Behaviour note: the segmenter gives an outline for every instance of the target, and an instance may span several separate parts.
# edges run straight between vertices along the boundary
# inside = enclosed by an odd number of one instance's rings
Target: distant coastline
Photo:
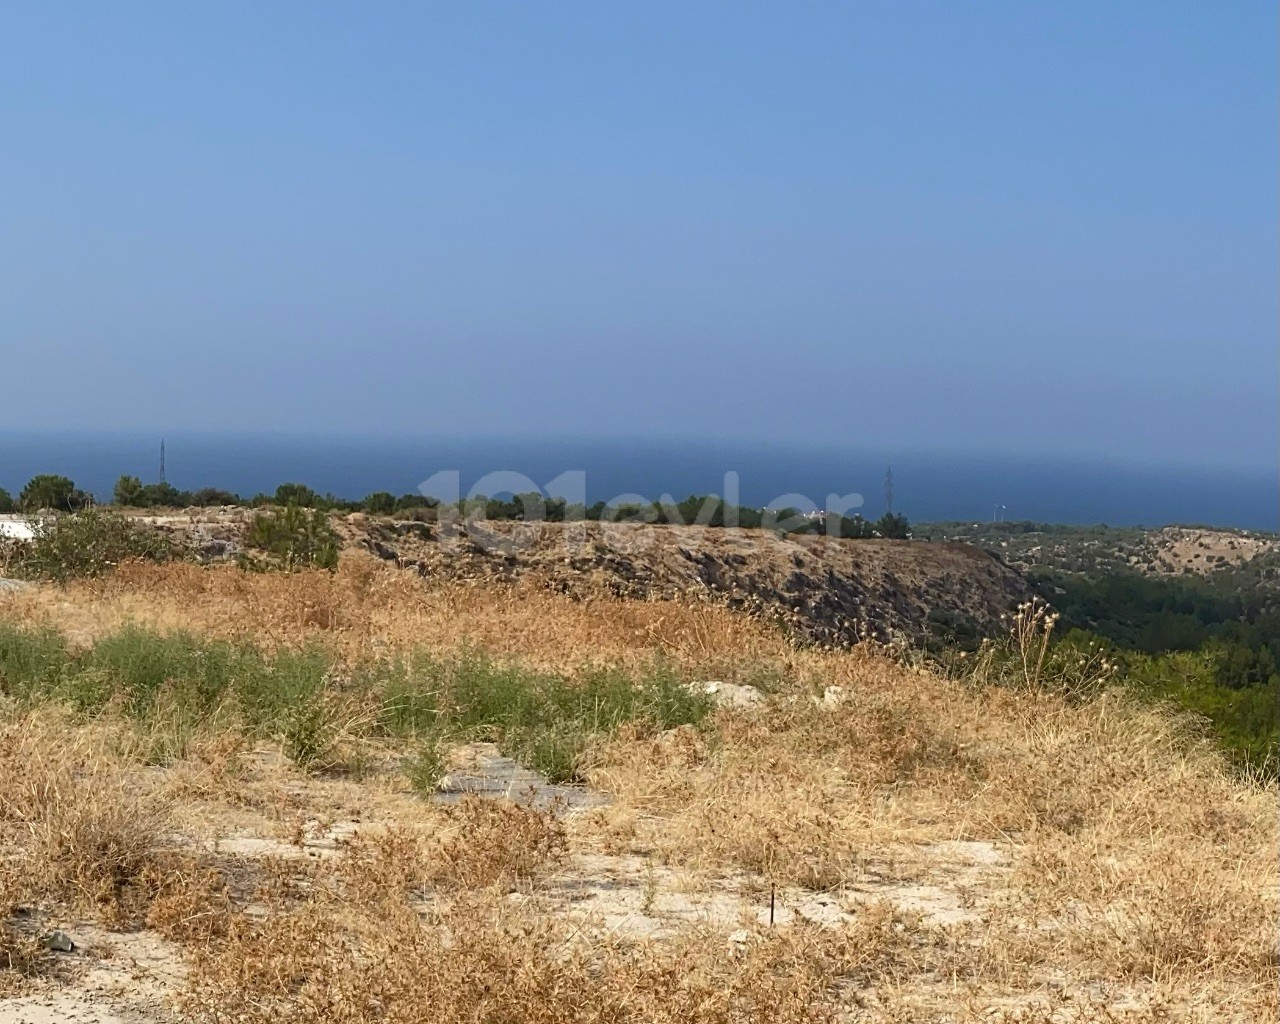
[[[1276,531],[1278,526],[1276,469],[1124,467],[1100,461],[890,453],[850,448],[751,445],[722,442],[407,439],[227,436],[167,434],[167,479],[182,491],[215,486],[247,497],[291,480],[351,500],[374,492],[415,493],[422,482],[440,472],[456,471],[463,495],[487,474],[504,471],[520,474],[542,489],[566,472],[582,472],[589,503],[635,494],[651,500],[723,493],[726,472],[735,474],[741,504],[759,506],[785,495],[805,495],[821,506],[829,494],[862,494],[861,514],[872,520],[885,512],[884,472],[891,464],[894,474],[893,508],[915,522],[1005,519],[1122,526],[1180,523]],[[61,473],[101,500],[109,500],[117,478],[127,473],[149,483],[159,479],[159,435],[0,431],[0,486],[14,494],[37,473]]]

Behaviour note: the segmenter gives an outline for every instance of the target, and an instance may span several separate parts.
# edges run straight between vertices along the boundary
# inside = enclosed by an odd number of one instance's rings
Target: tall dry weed
[[[102,730],[87,730],[57,712],[37,712],[0,725],[0,776],[6,783],[0,794],[0,826],[10,839],[11,872],[11,898],[57,903],[98,916],[113,926],[134,926],[145,921],[171,935],[188,937],[217,930],[211,919],[226,910],[220,879],[176,846],[171,809],[163,795],[145,788],[125,767],[113,761]]]
[[[252,573],[228,566],[204,567],[192,564],[128,565],[103,580],[74,581],[63,591],[39,588],[6,597],[6,616],[16,621],[56,626],[82,645],[131,624],[234,640],[248,640],[267,648],[300,648],[315,643],[349,662],[419,649],[451,653],[466,645],[498,655],[516,655],[531,668],[577,671],[592,663],[631,665],[651,661],[656,651],[678,666],[714,678],[734,679],[762,663],[786,658],[793,648],[780,633],[717,604],[624,600],[603,595],[579,600],[552,592],[531,581],[508,587],[461,582],[425,583],[414,571],[393,569],[360,552],[345,552],[336,573],[317,570],[284,575]]]
[[[251,1023],[272,1021],[347,1024],[377,1019],[392,1024],[460,1024],[478,1021],[559,1024],[741,1024],[762,1019],[785,1024],[825,1024],[836,1019],[835,980],[839,954],[829,948],[832,938],[807,930],[772,935],[759,933],[740,945],[727,941],[725,934],[695,932],[672,944],[583,943],[557,919],[489,898],[470,897],[429,920],[408,909],[385,909],[377,918],[357,914],[333,915],[316,906],[241,929],[228,944],[196,954],[183,1007],[193,1021]]]
[[[526,885],[554,868],[566,852],[565,827],[552,811],[510,802],[467,796],[447,809],[429,848],[428,877],[433,884],[449,889],[469,890],[496,886],[514,888]]]

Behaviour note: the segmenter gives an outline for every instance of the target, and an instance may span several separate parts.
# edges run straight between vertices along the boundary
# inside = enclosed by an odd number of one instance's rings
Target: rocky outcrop
[[[1000,620],[1031,594],[1023,577],[984,551],[964,544],[876,540],[847,540],[813,536],[782,537],[759,531],[625,524],[488,523],[453,527],[351,517],[338,523],[345,543],[434,579],[534,580],[554,590],[581,597],[606,594],[622,597],[708,599],[774,619],[802,640],[841,645],[863,639],[915,641],[945,631],[982,635],[1003,629]]]

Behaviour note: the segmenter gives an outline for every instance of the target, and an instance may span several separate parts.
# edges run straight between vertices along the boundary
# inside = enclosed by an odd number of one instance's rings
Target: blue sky
[[[1273,2],[937,3],[231,3],[3,4],[0,18],[0,429],[351,431],[388,434],[765,438],[898,449],[1065,455],[1160,463],[1273,465],[1277,451],[1276,14]]]

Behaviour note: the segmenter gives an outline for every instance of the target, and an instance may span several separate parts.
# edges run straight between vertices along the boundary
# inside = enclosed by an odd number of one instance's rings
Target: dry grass
[[[683,667],[739,673],[754,663],[786,657],[791,647],[777,630],[734,614],[718,604],[628,601],[605,596],[581,601],[527,584],[508,588],[454,582],[426,588],[414,573],[389,570],[371,556],[348,551],[337,573],[315,570],[284,575],[248,573],[229,567],[203,568],[193,564],[129,565],[105,579],[76,581],[63,588],[41,587],[5,597],[4,616],[12,622],[55,626],[81,646],[130,624],[291,648],[317,643],[351,662],[421,648],[452,652],[466,645],[498,655],[516,655],[533,668],[580,670],[586,663],[633,664],[651,659],[656,649]]]
[[[437,830],[429,853],[430,863],[426,876],[437,886],[466,890],[495,886],[512,888],[527,884],[544,873],[561,859],[566,849],[564,826],[552,812],[504,801],[500,802],[469,796],[447,810],[443,826]]]
[[[4,877],[7,872],[0,870],[0,998],[21,991],[25,982],[37,975],[47,960],[34,937],[21,931],[7,920],[20,901],[11,890],[12,882]]]
[[[220,878],[183,847],[173,828],[171,806],[164,795],[112,757],[111,729],[78,727],[60,713],[36,712],[0,724],[0,776],[7,783],[0,795],[0,830],[8,857],[0,867],[0,892],[8,904],[56,902],[69,909],[90,914],[115,927],[132,927],[143,923],[174,939],[214,934],[224,926],[228,906]]]
[[[101,911],[114,921],[130,916],[141,881],[152,869],[153,858],[166,832],[166,807],[152,795],[138,790],[130,776],[102,752],[102,734],[77,730],[63,716],[36,714],[8,723],[0,732],[0,774],[7,782],[0,799],[0,820],[6,824],[22,858],[22,876],[31,891],[63,898],[75,906]]]
[[[476,899],[425,922],[414,912],[384,910],[377,918],[355,912],[340,918],[311,906],[246,929],[226,945],[197,955],[183,1009],[196,1021],[359,1023],[370,1020],[423,1024],[504,1021],[538,1024],[733,1022],[765,1019],[783,1024],[815,1024],[836,1019],[828,941],[817,935],[763,936],[736,953],[718,936],[691,935],[671,946],[651,947],[576,943],[553,918]]]
[[[307,776],[228,721],[188,739],[165,770],[143,766],[153,745],[112,706],[90,723],[48,711],[11,711],[0,731],[0,822],[6,856],[0,886],[13,899],[71,902],[116,922],[146,923],[184,941],[191,967],[181,1006],[193,1019],[209,1021],[743,1021],[752,1020],[1265,1021],[1277,1017],[1277,792],[1234,776],[1185,719],[1105,691],[1084,701],[1030,687],[1006,688],[905,667],[874,651],[798,651],[767,627],[710,604],[574,600],[528,588],[439,587],[356,558],[336,573],[272,577],[181,565],[130,569],[109,580],[5,597],[0,617],[57,628],[81,645],[132,622],[296,650],[316,642],[348,663],[424,647],[448,656],[467,643],[578,678],[589,664],[645,665],[658,653],[694,676],[770,682],[762,710],[718,710],[712,724],[661,731],[638,721],[593,745],[582,764],[589,783],[614,795],[610,806],[564,816],[479,798],[444,807],[409,796],[389,746],[363,776]],[[826,928],[798,922],[770,929],[757,919],[686,921],[646,940],[572,912],[559,882],[589,856],[636,859],[677,868],[699,899],[820,892],[849,909]],[[281,838],[279,858],[220,857],[215,872],[195,844],[230,835]],[[923,891],[955,896],[956,914],[935,920],[909,905]],[[318,844],[335,819],[359,820],[359,833],[331,849]],[[957,862],[944,849],[959,840],[993,852],[991,864]],[[0,962],[20,942],[0,931]],[[581,880],[607,895],[614,882]]]

